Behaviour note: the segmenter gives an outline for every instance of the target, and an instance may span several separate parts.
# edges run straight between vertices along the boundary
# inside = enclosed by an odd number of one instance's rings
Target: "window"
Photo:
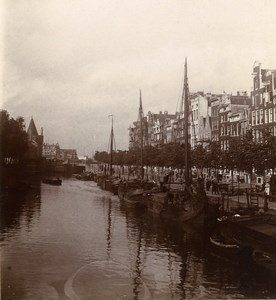
[[[268,123],[269,121],[269,110],[267,109],[263,111],[266,111],[264,112],[265,114],[265,122],[263,123]]]
[[[276,122],[276,107],[274,107],[274,122]]]
[[[260,118],[260,112],[258,109],[256,112],[256,125],[260,124],[259,120]]]
[[[230,126],[227,126],[227,135],[230,135]]]
[[[264,115],[263,109],[261,109],[260,112],[260,124],[263,124],[264,119],[263,121]]]
[[[252,111],[252,125],[255,125],[255,111]]]
[[[269,110],[269,122],[272,122],[273,118],[273,111],[271,107]]]

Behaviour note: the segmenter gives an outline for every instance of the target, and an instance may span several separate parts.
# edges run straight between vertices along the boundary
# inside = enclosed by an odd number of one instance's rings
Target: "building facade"
[[[43,143],[43,157],[45,157],[47,159],[58,159],[60,156],[60,147],[58,143],[54,144]]]
[[[210,141],[215,141],[219,142],[223,150],[228,150],[230,139],[239,137],[251,129],[256,140],[260,142],[262,130],[267,129],[276,137],[276,69],[263,69],[260,63],[255,63],[253,69],[253,87],[250,98],[246,92],[239,92],[235,95],[225,93],[219,94],[215,94],[199,92],[190,94],[191,103],[189,109],[189,141],[192,148],[201,142],[204,146]],[[157,114],[149,112],[147,116],[143,119],[143,135],[144,145],[148,145],[157,146],[162,144],[171,142],[184,143],[184,114],[182,109],[179,113],[169,115],[167,112]],[[130,137],[129,148],[139,145],[141,137],[141,126],[139,122],[134,122],[130,129],[129,136]]]
[[[190,132],[190,137],[191,149],[195,148],[195,146],[200,144],[204,145],[211,140],[211,119],[208,99],[203,92],[199,92],[191,95],[190,113],[189,128],[190,126],[189,134]]]
[[[219,107],[219,139],[222,150],[227,150],[229,147],[229,142],[231,138],[235,138],[240,137],[242,133],[248,129],[247,123],[249,113],[248,112],[251,104],[251,100],[248,96],[246,92],[237,92],[237,95],[224,95],[222,98],[221,104]],[[243,131],[240,129],[243,128]]]
[[[253,89],[251,93],[252,104],[251,108],[250,123],[252,127],[252,131],[254,136],[257,141],[260,141],[262,132],[262,130],[267,129],[276,137],[276,70],[264,69],[262,68],[260,63],[255,63],[253,69],[252,78],[253,76]]]

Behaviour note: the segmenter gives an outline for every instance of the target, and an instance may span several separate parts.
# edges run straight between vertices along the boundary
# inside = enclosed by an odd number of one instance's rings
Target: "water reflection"
[[[4,299],[77,299],[133,299],[190,299],[207,298],[218,299],[225,298],[229,299],[247,297],[251,298],[274,297],[276,293],[272,283],[265,282],[267,277],[258,278],[256,270],[223,260],[210,252],[208,246],[208,235],[203,227],[173,224],[142,211],[136,211],[125,206],[117,197],[99,189],[95,183],[66,179],[60,187],[48,186],[37,182],[25,193],[8,194],[2,204],[2,218],[1,228],[4,238],[1,243],[2,265],[2,295]]]
[[[194,228],[187,225],[179,226],[179,224],[174,224],[153,216],[141,211],[130,210],[121,203],[121,210],[125,213],[128,233],[127,237],[130,242],[136,241],[136,248],[135,273],[138,277],[134,277],[134,289],[135,299],[139,299],[139,278],[142,278],[152,291],[153,297],[164,297],[164,299],[186,299],[186,289],[188,268],[190,269],[189,290],[191,290],[193,285],[197,288],[198,280],[197,276],[201,274],[196,266],[202,264],[201,257],[204,249],[203,228]],[[148,278],[148,272],[152,273],[153,278]],[[191,270],[191,263],[193,266],[194,270]],[[154,255],[154,261],[151,260]],[[194,255],[197,255],[196,260]]]
[[[1,193],[0,211],[1,211],[1,228],[2,237],[5,238],[5,233],[9,232],[13,232],[19,229],[23,224],[30,230],[32,225],[32,221],[39,218],[41,202],[41,183],[39,177],[36,181],[33,177],[32,182],[28,187],[21,190],[3,190]]]

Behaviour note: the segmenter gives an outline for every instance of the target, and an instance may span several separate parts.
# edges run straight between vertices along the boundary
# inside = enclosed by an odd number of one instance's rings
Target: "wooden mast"
[[[140,125],[141,137],[140,142],[141,140],[141,151],[140,155],[141,167],[141,177],[142,181],[144,177],[143,160],[143,112],[142,103],[142,99],[141,88],[140,90],[140,100],[139,113]]]
[[[185,154],[185,159],[184,157],[185,165],[185,183],[186,187],[190,187],[190,179],[189,160],[188,162],[189,158],[188,152],[189,154],[189,130],[188,126],[189,108],[188,97],[189,99],[188,90],[188,86],[187,67],[187,58],[185,58],[185,62],[184,79],[183,95],[184,99],[184,138],[185,146],[184,144]]]
[[[112,119],[111,134],[110,150],[110,176],[112,176],[113,170],[112,171],[113,167],[113,141],[114,137],[112,136],[114,136],[113,129],[113,115],[110,115]]]

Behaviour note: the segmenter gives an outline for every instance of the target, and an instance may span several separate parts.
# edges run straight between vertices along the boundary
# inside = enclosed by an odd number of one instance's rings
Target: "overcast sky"
[[[3,27],[4,62],[2,107],[8,110],[12,117],[24,116],[27,127],[32,115],[38,129],[44,127],[44,141],[51,143],[59,142],[61,148],[76,148],[79,155],[89,155],[96,150],[107,150],[111,123],[107,115],[114,114],[114,127],[117,149],[126,149],[128,145],[128,126],[138,118],[139,89],[142,89],[144,113],[164,111],[175,113],[180,94],[185,56],[188,60],[189,90],[219,93],[225,92],[234,93],[239,90],[251,91],[251,76],[253,64],[256,60],[263,63],[263,67],[276,69],[276,0],[250,0],[112,0],[3,0]]]

